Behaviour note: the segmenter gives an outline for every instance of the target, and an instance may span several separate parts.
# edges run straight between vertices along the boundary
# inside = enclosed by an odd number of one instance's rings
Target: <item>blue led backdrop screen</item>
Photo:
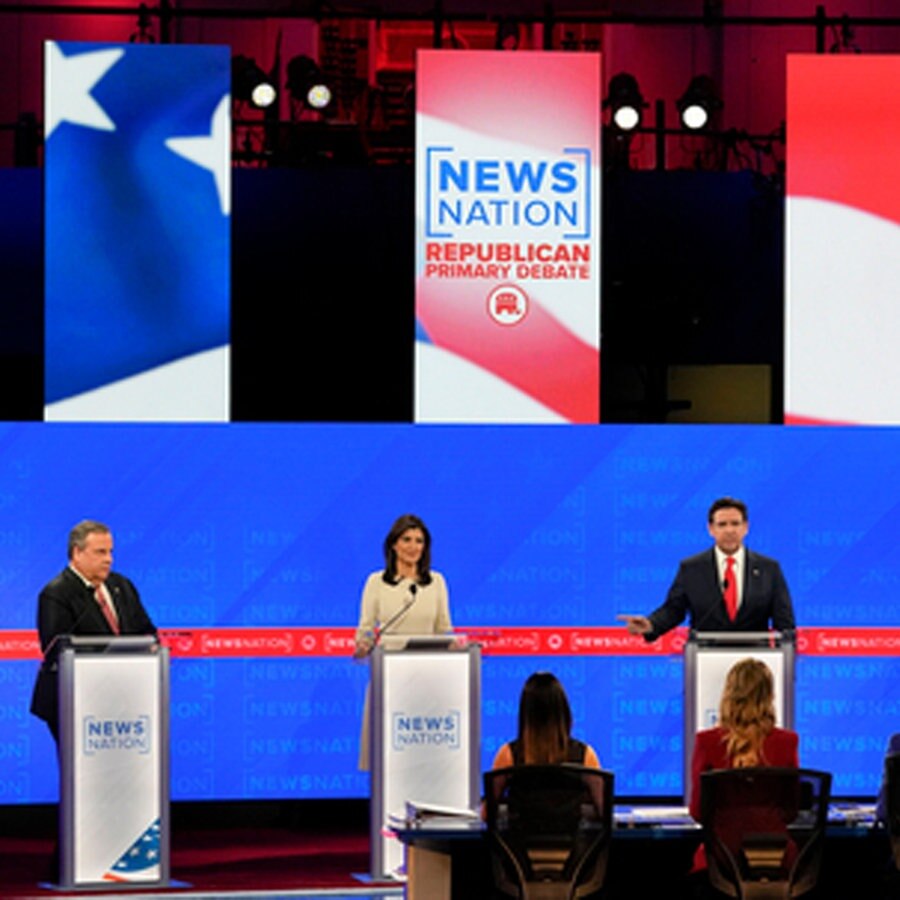
[[[617,612],[648,612],[662,601],[679,559],[710,545],[705,523],[708,504],[723,493],[741,497],[750,505],[749,545],[782,561],[801,627],[900,627],[900,560],[893,526],[900,506],[900,431],[889,429],[789,429],[751,426],[617,427],[32,424],[0,425],[0,657],[8,633],[33,628],[39,588],[65,565],[66,532],[81,517],[99,518],[114,528],[117,569],[133,579],[160,628],[350,628],[356,623],[364,577],[382,565],[381,543],[394,517],[409,510],[422,516],[433,533],[433,565],[447,577],[456,628],[614,627]],[[361,711],[368,671],[347,656],[175,658],[172,664],[172,795],[175,800],[367,796],[369,779],[356,769]],[[515,730],[518,692],[524,679],[537,668],[553,668],[571,694],[576,734],[596,746],[603,765],[615,771],[620,796],[677,796],[682,792],[682,663],[678,655],[484,655],[482,765]],[[885,736],[900,727],[900,659],[884,656],[799,655],[796,718],[803,764],[834,771],[836,795],[869,796],[877,790]],[[37,662],[7,653],[0,663],[0,804],[56,800],[55,750],[45,726],[27,713]]]

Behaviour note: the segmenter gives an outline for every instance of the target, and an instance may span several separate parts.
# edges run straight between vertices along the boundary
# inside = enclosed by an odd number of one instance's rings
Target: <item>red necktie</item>
[[[95,597],[113,634],[118,635],[120,632],[119,624],[116,615],[109,602],[106,598],[100,586],[95,589]]]
[[[737,613],[737,591],[736,578],[734,570],[735,561],[733,557],[729,556],[726,560],[726,569],[723,587],[723,595],[727,613],[731,621],[735,620]]]

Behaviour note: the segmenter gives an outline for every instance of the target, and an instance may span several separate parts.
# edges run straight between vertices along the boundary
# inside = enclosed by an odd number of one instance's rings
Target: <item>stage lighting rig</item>
[[[319,66],[310,56],[300,55],[292,58],[288,63],[286,69],[286,85],[293,99],[308,109],[323,113],[329,110],[334,98],[334,93],[331,85]]]
[[[630,132],[640,127],[643,116],[643,110],[648,106],[643,98],[636,78],[628,72],[620,72],[610,79],[607,98],[603,101],[603,107],[611,109],[611,123],[618,130],[624,132]]]
[[[248,102],[257,109],[264,109],[271,107],[277,99],[277,89],[273,81],[259,66],[253,59],[242,55],[236,55],[232,61],[232,96],[235,101]]]
[[[714,114],[724,106],[714,82],[708,75],[698,75],[693,78],[685,92],[676,102],[682,126],[691,131],[699,131],[708,127]]]

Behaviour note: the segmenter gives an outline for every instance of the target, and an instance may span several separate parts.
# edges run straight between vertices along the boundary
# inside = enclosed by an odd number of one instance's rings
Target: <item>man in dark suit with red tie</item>
[[[648,641],[653,641],[679,624],[689,615],[691,627],[698,631],[725,632],[754,632],[767,630],[771,624],[778,631],[791,631],[795,626],[791,597],[780,566],[776,560],[751,551],[744,546],[744,539],[749,529],[747,505],[735,498],[726,497],[716,500],[711,506],[708,515],[708,530],[714,541],[712,548],[682,561],[664,603],[648,616],[623,615],[630,633],[642,635]]]
[[[37,678],[32,698],[31,712],[46,722],[54,738],[58,743],[58,638],[63,635],[156,635],[156,628],[148,615],[132,582],[123,576],[111,571],[113,556],[113,540],[110,528],[99,522],[85,519],[70,531],[68,543],[69,565],[41,590],[38,602],[38,631],[44,659]]]

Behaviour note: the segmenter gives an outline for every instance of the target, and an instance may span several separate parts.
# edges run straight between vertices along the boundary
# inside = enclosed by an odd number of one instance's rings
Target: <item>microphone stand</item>
[[[399,611],[389,618],[383,626],[376,630],[372,644],[362,656],[369,656],[378,645],[385,634],[389,634],[392,626],[406,614],[416,601],[417,597],[417,586],[414,582],[410,587],[411,598]]]

